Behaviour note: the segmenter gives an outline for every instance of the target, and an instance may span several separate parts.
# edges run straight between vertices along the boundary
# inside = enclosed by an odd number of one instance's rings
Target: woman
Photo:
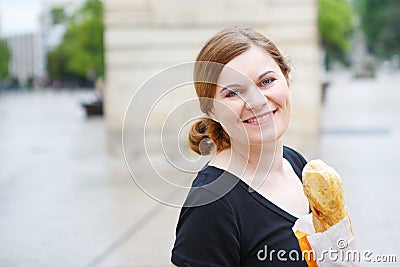
[[[301,173],[306,161],[299,153],[283,145],[281,139],[288,127],[291,111],[291,97],[289,77],[290,68],[284,58],[272,42],[256,31],[246,28],[228,28],[214,35],[205,45],[198,55],[194,72],[195,87],[200,103],[200,108],[207,116],[194,123],[189,134],[189,146],[199,154],[209,154],[213,147],[217,154],[198,174],[193,183],[193,187],[181,212],[176,231],[176,238],[171,258],[173,266],[307,266],[301,255],[297,240],[291,229],[297,218],[310,212],[308,202],[302,190]]]

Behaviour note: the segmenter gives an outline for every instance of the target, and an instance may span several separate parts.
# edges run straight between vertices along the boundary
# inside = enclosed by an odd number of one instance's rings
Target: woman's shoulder
[[[214,183],[219,181],[219,174],[224,172],[211,167],[200,171],[194,181],[185,203],[181,210],[176,229],[176,237],[171,259],[177,266],[185,266],[190,261],[197,266],[230,266],[237,266],[240,260],[239,251],[240,246],[238,238],[239,234],[239,229],[232,203],[227,199],[226,195],[219,195],[218,190]]]
[[[307,163],[307,160],[298,152],[292,148],[288,147],[289,146],[284,146],[283,149],[283,156],[286,160],[290,161],[289,162],[292,166],[298,177],[301,179],[301,173],[304,167]]]
[[[295,156],[300,158],[305,161],[306,161],[304,157],[303,157],[301,153],[294,149],[288,146],[283,146],[283,153],[284,155]]]
[[[240,181],[237,177],[226,171],[213,166],[206,165],[204,168],[199,171],[193,182],[185,203],[184,206],[190,207],[201,206],[211,203],[218,200],[219,201],[227,202],[232,191]]]
[[[207,164],[199,171],[198,172],[195,178],[192,183],[192,187],[197,187],[204,186],[213,182],[219,178],[224,172],[224,170],[218,168]]]

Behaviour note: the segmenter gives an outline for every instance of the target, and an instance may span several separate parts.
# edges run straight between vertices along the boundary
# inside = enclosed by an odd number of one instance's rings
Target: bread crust
[[[344,200],[342,182],[336,171],[321,160],[312,160],[306,164],[302,172],[303,188],[305,194],[308,199],[312,213],[312,219],[315,231],[318,232],[323,232],[342,220],[348,215]]]

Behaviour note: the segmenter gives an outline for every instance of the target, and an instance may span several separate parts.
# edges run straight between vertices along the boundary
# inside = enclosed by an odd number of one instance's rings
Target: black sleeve
[[[176,238],[171,259],[172,263],[179,267],[198,266],[239,266],[240,262],[239,246],[239,233],[238,226],[233,211],[223,199],[219,199],[207,205],[196,207],[186,207],[182,208],[176,231]]]

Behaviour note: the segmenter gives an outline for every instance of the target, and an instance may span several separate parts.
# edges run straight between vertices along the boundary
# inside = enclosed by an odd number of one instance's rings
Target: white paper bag
[[[292,228],[298,238],[301,249],[302,249],[303,255],[309,255],[309,252],[304,254],[306,247],[304,244],[304,238],[306,238],[313,254],[313,260],[307,260],[308,266],[329,267],[333,266],[356,267],[361,266],[361,256],[355,245],[355,239],[351,227],[350,219],[347,217],[327,230],[321,233],[316,233],[312,223],[312,213],[301,217],[297,220]],[[299,235],[299,233],[306,234],[304,235]],[[303,240],[299,239],[300,236]]]

